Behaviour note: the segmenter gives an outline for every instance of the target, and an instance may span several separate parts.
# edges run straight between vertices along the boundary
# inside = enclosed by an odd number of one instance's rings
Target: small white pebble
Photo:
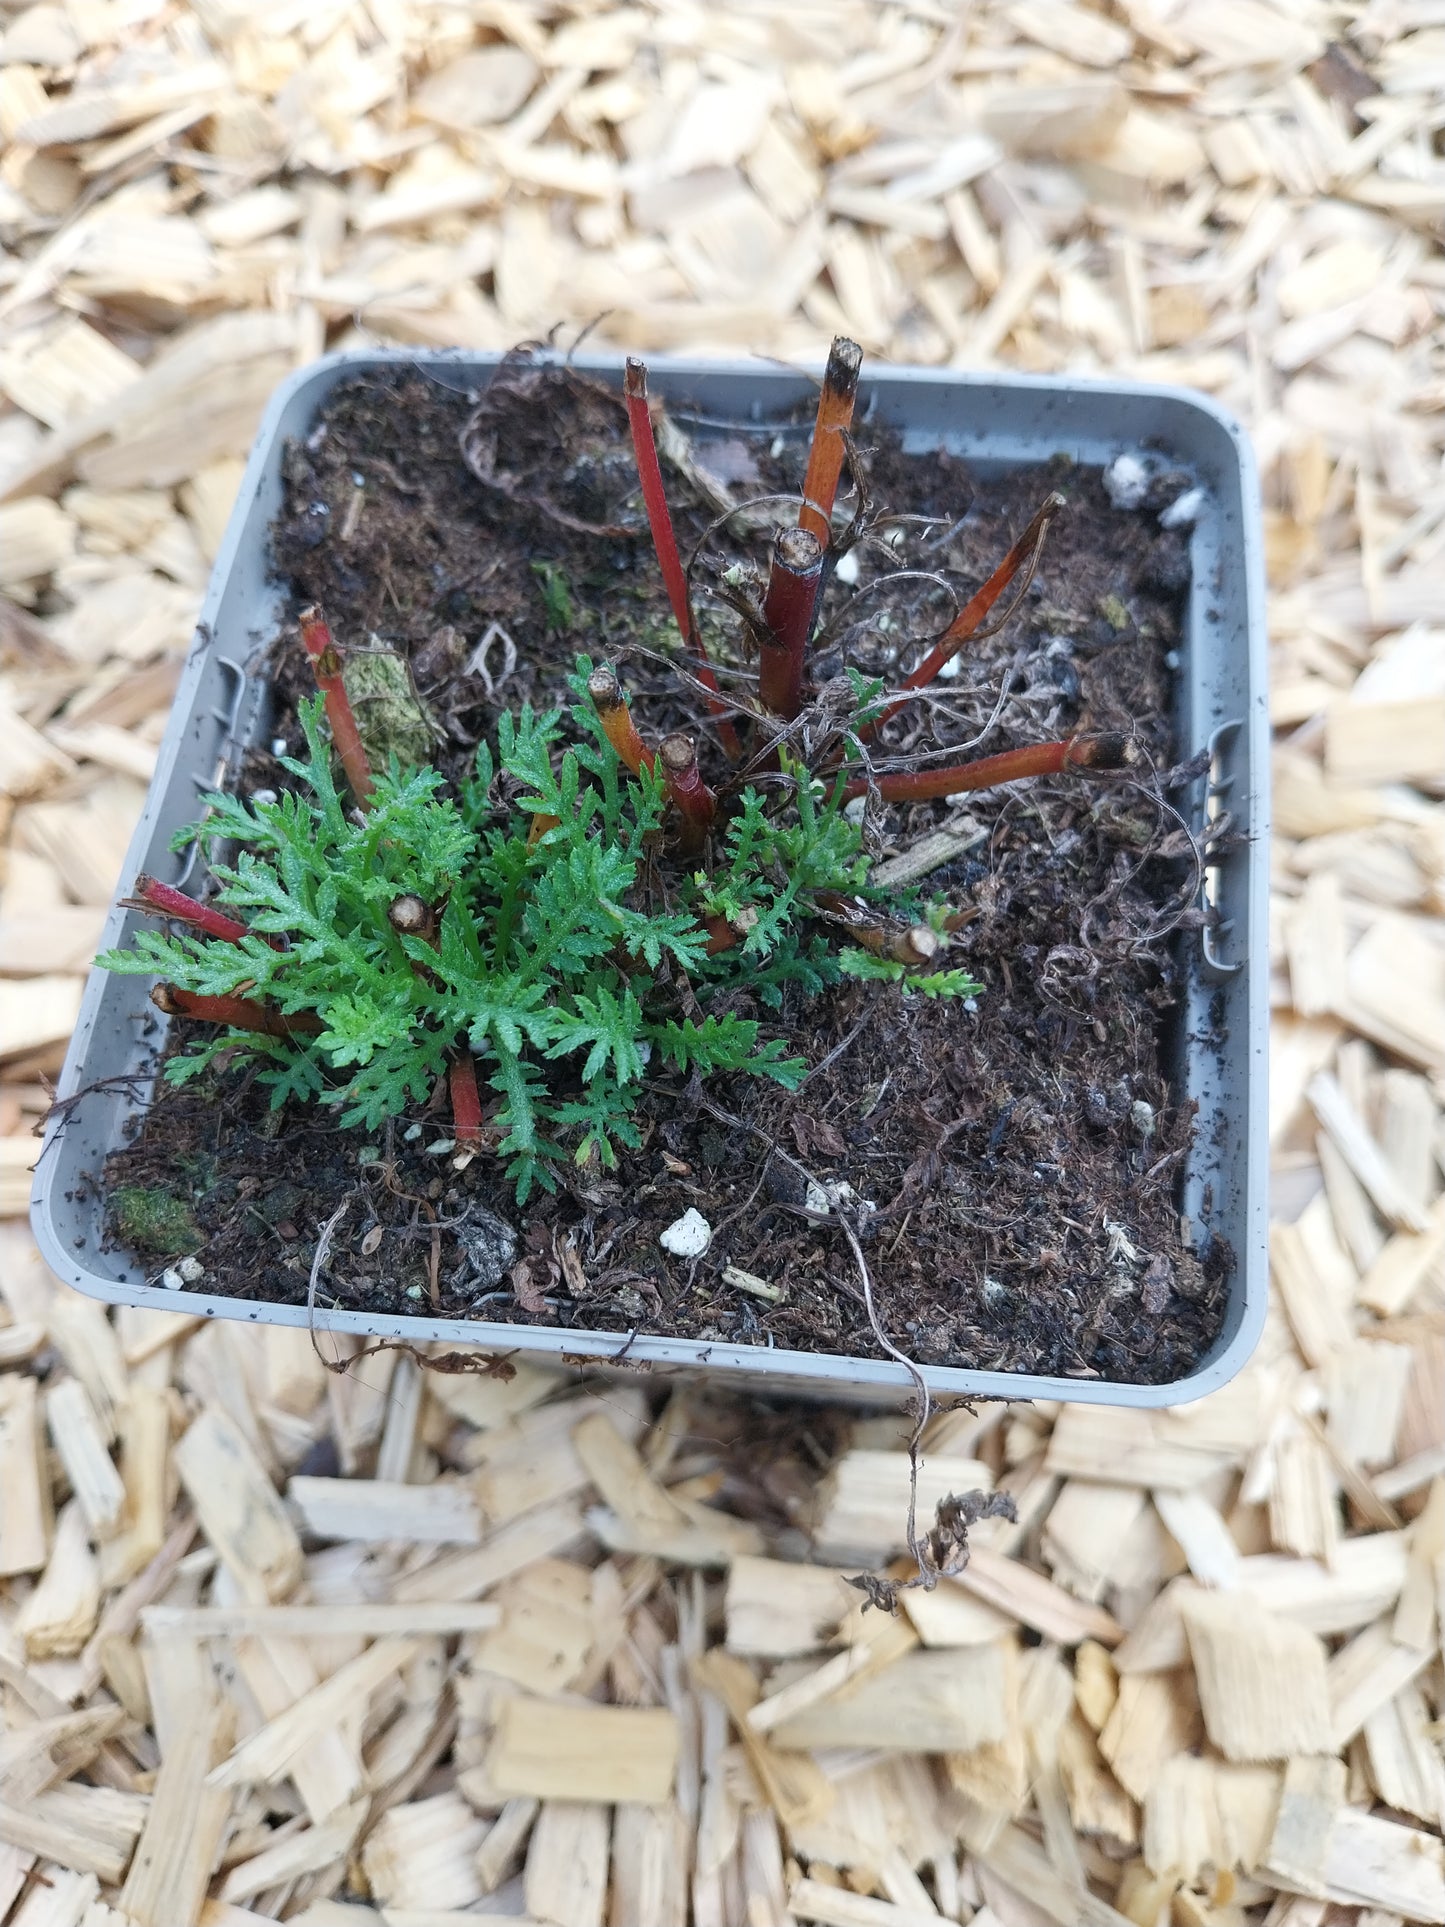
[[[1153,1135],[1156,1125],[1156,1115],[1153,1107],[1143,1100],[1135,1100],[1130,1107],[1131,1122],[1138,1135],[1146,1141]]]
[[[287,740],[283,737],[277,737],[272,740],[271,747],[272,756],[280,757],[286,755],[288,748]]]
[[[860,568],[857,550],[849,550],[836,564],[834,572],[836,580],[850,586],[857,582]]]
[[[866,813],[868,799],[864,795],[849,800],[844,806],[844,815],[849,822],[855,825],[861,825]]]
[[[205,1276],[205,1268],[201,1261],[193,1255],[188,1255],[181,1258],[176,1267],[183,1282],[187,1284],[195,1284]]]
[[[452,1138],[444,1138],[426,1146],[425,1154],[429,1156],[443,1156],[453,1151],[456,1145],[456,1140]]]
[[[650,1040],[644,1039],[638,1042],[636,1046],[637,1055],[640,1062],[644,1067],[650,1063],[653,1053],[653,1046]]]
[[[423,1135],[423,1126],[419,1123],[412,1123],[403,1134],[406,1142],[416,1142]]]
[[[277,803],[278,795],[274,789],[263,788],[253,791],[249,800],[255,805],[271,805]]]
[[[174,1291],[181,1291],[184,1287],[184,1281],[177,1267],[168,1267],[162,1273],[160,1282],[164,1288]]]
[[[683,1215],[664,1229],[659,1238],[659,1243],[663,1249],[676,1256],[689,1259],[699,1257],[707,1251],[712,1239],[712,1229],[707,1220],[694,1208],[689,1208]]]
[[[938,671],[938,679],[947,680],[956,679],[962,672],[962,661],[961,654],[955,654],[946,661]]]
[[[418,1284],[409,1285],[405,1290],[405,1295],[410,1299],[419,1301],[423,1296],[423,1288]]]
[[[777,461],[784,453],[786,446],[786,439],[781,435],[776,435],[770,445],[770,458]]]
[[[1138,509],[1142,504],[1148,491],[1149,477],[1145,463],[1135,454],[1125,453],[1119,456],[1105,469],[1103,478],[1105,490],[1115,508],[1128,511]]]
[[[1202,514],[1206,501],[1205,489],[1196,487],[1183,493],[1160,514],[1159,523],[1162,528],[1173,529],[1192,526]]]

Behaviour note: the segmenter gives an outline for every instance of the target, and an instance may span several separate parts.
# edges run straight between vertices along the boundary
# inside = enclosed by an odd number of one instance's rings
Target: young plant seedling
[[[166,1014],[216,1026],[216,1033],[166,1063],[172,1081],[196,1078],[218,1061],[248,1061],[277,1106],[292,1098],[337,1106],[343,1124],[373,1129],[446,1086],[457,1140],[497,1153],[523,1202],[535,1187],[555,1189],[564,1160],[609,1165],[642,1142],[634,1115],[648,1059],[700,1074],[748,1072],[793,1087],[807,1066],[738,1007],[778,1011],[789,988],[809,998],[846,975],[945,997],[969,997],[980,987],[945,955],[960,916],[910,896],[891,901],[869,883],[870,858],[848,804],[859,797],[910,805],[1025,778],[1125,768],[1133,753],[1125,737],[1087,730],[950,767],[871,768],[871,747],[897,711],[927,688],[1021,577],[1009,614],[1027,589],[1060,498],[1051,495],[993,574],[893,691],[858,676],[816,687],[810,648],[834,560],[833,508],[848,459],[861,352],[840,339],[829,356],[796,522],[774,536],[761,600],[746,604],[759,660],[755,694],[730,702],[698,632],[690,585],[664,490],[642,362],[628,362],[624,396],[648,527],[704,718],[649,743],[612,665],[578,659],[569,713],[503,712],[470,773],[449,790],[436,768],[371,767],[344,684],[342,650],[318,606],[298,618],[319,694],[299,707],[306,755],[282,760],[295,785],[273,799],[211,796],[206,818],[177,841],[199,840],[219,887],[214,905],[142,875],[129,904],[174,926],[100,959],[110,969],[162,977],[152,996]]]
[[[862,890],[869,862],[837,796],[824,802],[802,783],[797,808],[769,814],[757,790],[746,790],[725,829],[712,835],[709,867],[672,873],[667,907],[649,905],[642,877],[652,872],[671,794],[683,798],[684,840],[707,838],[713,819],[690,740],[672,737],[634,772],[620,759],[592,695],[600,680],[584,660],[575,679],[574,745],[563,747],[559,713],[502,715],[496,755],[486,745],[453,799],[435,769],[374,775],[365,812],[347,807],[333,777],[322,697],[300,706],[307,756],[286,762],[298,785],[271,802],[216,795],[195,834],[211,854],[223,910],[182,917],[174,934],[140,931],[133,948],[105,954],[108,969],[162,977],[155,999],[164,1011],[226,1028],[166,1067],[174,1082],[199,1076],[219,1057],[249,1062],[278,1105],[291,1098],[336,1104],[343,1123],[374,1129],[447,1079],[457,1137],[494,1146],[523,1200],[535,1186],[553,1188],[564,1157],[607,1164],[640,1142],[633,1115],[648,1055],[700,1074],[747,1071],[792,1086],[807,1068],[755,1019],[706,1008],[718,991],[744,985],[765,1009],[777,1009],[789,984],[811,996],[841,976],[841,961],[806,912],[812,892]],[[694,989],[686,1008],[670,986],[682,978]],[[220,844],[237,846],[235,863],[219,861]],[[149,891],[137,901],[170,915]],[[534,839],[539,816],[553,826]]]

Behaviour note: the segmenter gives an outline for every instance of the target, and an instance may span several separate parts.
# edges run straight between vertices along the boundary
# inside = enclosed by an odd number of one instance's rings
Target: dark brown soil
[[[860,982],[785,1008],[777,1028],[818,1067],[795,1095],[746,1076],[693,1085],[658,1075],[640,1106],[647,1142],[618,1172],[519,1211],[489,1159],[457,1172],[444,1152],[446,1103],[370,1137],[292,1108],[277,1127],[244,1079],[162,1092],[109,1174],[116,1185],[167,1188],[191,1205],[206,1293],[303,1303],[320,1226],[348,1199],[322,1278],[322,1300],[362,1310],[535,1322],[538,1292],[556,1326],[877,1355],[853,1256],[838,1229],[806,1210],[808,1173],[871,1202],[863,1241],[882,1321],[894,1343],[922,1362],[1158,1384],[1185,1374],[1219,1328],[1231,1259],[1224,1248],[1181,1245],[1177,1183],[1193,1120],[1166,1076],[1178,937],[1194,877],[1188,835],[1159,799],[1183,780],[1172,764],[1171,664],[1188,577],[1187,539],[1111,506],[1098,473],[1059,464],[1005,477],[976,476],[944,454],[913,456],[862,424],[871,507],[938,519],[859,546],[859,582],[827,590],[825,674],[849,662],[892,679],[988,573],[1050,486],[1069,498],[1019,616],[885,733],[879,757],[926,750],[947,762],[1086,727],[1128,730],[1144,757],[1129,777],[1060,778],[974,796],[978,844],[928,882],[972,914],[951,956],[986,986],[971,1009]],[[504,706],[557,700],[578,651],[622,665],[646,727],[706,726],[669,664],[674,634],[641,521],[623,410],[582,378],[518,365],[469,424],[474,401],[411,369],[346,383],[287,465],[288,505],[274,532],[275,561],[301,599],[321,599],[339,639],[400,647],[444,735],[436,760],[456,770]],[[740,428],[693,445],[739,500],[800,483],[807,435]],[[278,734],[295,747],[293,702],[311,686],[294,634],[274,661]],[[880,848],[895,852],[961,812],[933,803],[881,813]],[[692,1205],[713,1225],[712,1248],[692,1265],[663,1256],[658,1233]],[[516,668],[497,688],[461,665],[494,622],[517,644]],[[713,518],[713,507],[674,469],[667,475],[685,551]],[[765,536],[713,536],[696,577],[704,587],[729,560],[756,564]],[[716,654],[740,671],[737,618],[712,599],[703,617]],[[287,780],[262,748],[248,764],[248,786]],[[496,1219],[514,1227],[520,1264],[501,1272]],[[775,1300],[724,1281],[729,1266],[783,1289]],[[499,637],[486,665],[499,678],[507,653]],[[901,567],[927,573],[872,587]]]

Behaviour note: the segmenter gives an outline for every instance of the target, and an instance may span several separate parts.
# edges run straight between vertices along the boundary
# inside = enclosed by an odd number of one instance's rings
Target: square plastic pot
[[[1176,681],[1180,753],[1211,750],[1212,776],[1198,786],[1197,817],[1226,808],[1243,834],[1209,873],[1205,891],[1220,913],[1211,930],[1181,936],[1184,990],[1170,1079],[1198,1105],[1197,1133],[1182,1183],[1181,1209],[1196,1228],[1228,1241],[1235,1258],[1227,1309],[1216,1345],[1187,1378],[1155,1386],[935,1367],[925,1373],[936,1397],[1001,1396],[1164,1406],[1198,1398],[1231,1379],[1252,1352],[1266,1304],[1267,748],[1266,646],[1258,490],[1250,448],[1241,427],[1208,399],[1184,390],[1096,381],[867,369],[861,403],[902,431],[906,448],[949,447],[982,474],[1040,464],[1062,452],[1083,464],[1105,464],[1124,452],[1150,453],[1189,473],[1202,494],[1192,532],[1192,574]],[[361,352],[331,356],[298,373],[278,390],[263,420],[209,588],[122,880],[142,871],[183,884],[191,872],[168,844],[267,726],[267,688],[253,668],[284,619],[287,590],[272,575],[267,531],[282,502],[282,448],[310,431],[330,390],[345,377],[407,363],[462,391],[484,387],[498,358],[471,353]],[[303,1308],[165,1290],[124,1251],[103,1249],[102,1170],[129,1114],[148,1101],[155,1065],[154,1013],[144,980],[92,971],[38,1168],[32,1212],[35,1234],[53,1271],[80,1291],[107,1301],[273,1323],[304,1324]],[[351,1333],[462,1345],[598,1367],[618,1362],[658,1374],[688,1369],[761,1392],[898,1404],[912,1394],[906,1371],[883,1356],[832,1356],[768,1348],[477,1322],[328,1311],[316,1322]],[[653,388],[688,417],[694,430],[781,419],[813,392],[803,377],[770,367],[668,360],[652,365]],[[112,910],[104,945],[126,942],[134,913]],[[576,365],[621,381],[617,358],[584,355]]]

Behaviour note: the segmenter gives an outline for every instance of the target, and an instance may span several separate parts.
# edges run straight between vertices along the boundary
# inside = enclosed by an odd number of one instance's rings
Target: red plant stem
[[[167,983],[158,983],[150,993],[152,1003],[167,1016],[185,1017],[278,1037],[318,1034],[324,1027],[320,1018],[308,1011],[285,1015],[255,1000],[238,995],[199,995]]]
[[[142,873],[137,875],[134,885],[134,896],[128,901],[143,909],[186,923],[212,937],[235,943],[251,933],[245,924],[215,909],[197,902],[182,891]],[[274,947],[277,939],[269,938]]]
[[[697,665],[696,677],[709,692],[708,710],[718,721],[718,734],[731,761],[741,757],[741,746],[693,617],[688,587],[666,498],[648,402],[646,365],[638,358],[628,358],[625,371],[624,392],[637,467],[652,538],[672,610],[680,632]]]
[[[459,1141],[475,1141],[483,1136],[481,1104],[473,1056],[466,1046],[458,1048],[449,1065],[449,1088],[452,1107],[455,1138]]]
[[[683,819],[682,847],[686,853],[700,849],[712,825],[716,811],[716,796],[702,779],[697,764],[695,747],[691,738],[680,732],[666,737],[660,747],[659,754],[669,795]]]
[[[805,660],[821,581],[824,549],[818,537],[805,527],[780,531],[773,544],[763,615],[767,632],[761,644],[759,663],[759,697],[766,709],[783,719],[793,720],[802,708]]]
[[[621,761],[635,776],[644,768],[651,770],[655,759],[654,752],[647,748],[637,730],[615,672],[605,665],[592,672],[588,682],[588,690],[609,741]]]
[[[1013,781],[1080,768],[1119,769],[1133,762],[1136,754],[1127,738],[1116,734],[1100,734],[1027,746],[963,764],[937,769],[899,772],[880,775],[871,782],[858,777],[844,784],[844,802],[875,792],[884,802],[897,803],[933,800]]]
[[[318,605],[313,605],[302,611],[299,620],[301,638],[312,663],[317,685],[323,695],[333,740],[355,800],[364,811],[369,801],[373,779],[342,676],[342,658]]]
[[[962,609],[920,664],[904,679],[903,690],[910,693],[929,685],[979,628],[1026,561],[1035,564],[1051,519],[1066,505],[1063,496],[1051,492],[991,576]],[[909,699],[905,693],[885,709],[865,735],[890,719]]]
[[[860,346],[841,335],[831,345],[818,407],[803,491],[804,498],[798,525],[813,534],[824,547],[830,539],[830,520],[845,453],[843,435],[852,425],[862,353]]]

